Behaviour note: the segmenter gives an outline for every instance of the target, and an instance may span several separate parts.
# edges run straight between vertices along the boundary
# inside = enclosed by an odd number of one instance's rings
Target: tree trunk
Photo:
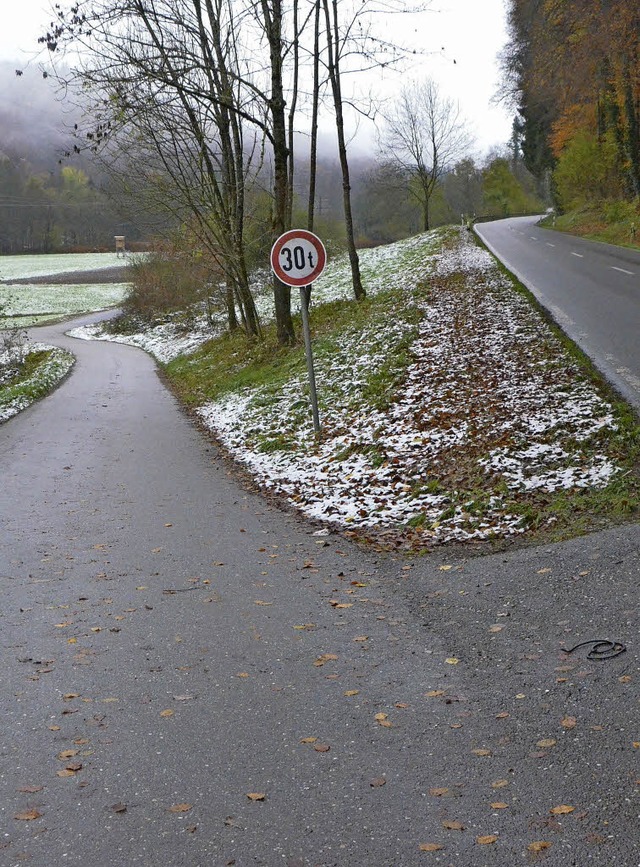
[[[274,240],[287,229],[288,175],[288,161],[287,130],[282,70],[283,62],[282,27],[282,15],[281,0],[273,0],[270,9],[268,0],[262,0],[265,31],[270,49],[271,91],[269,106],[272,122],[274,173],[274,182],[273,189],[274,197],[273,230]],[[274,275],[273,282],[274,304],[278,342],[282,345],[293,345],[295,341],[295,333],[291,312],[291,303],[290,288],[286,286]]]
[[[315,5],[314,30],[313,75],[313,84],[310,153],[310,167],[307,221],[307,229],[313,232],[314,225],[317,167],[318,114],[319,110],[319,46],[320,0],[316,0]]]
[[[326,22],[328,58],[327,66],[332,89],[334,105],[339,154],[343,183],[343,201],[349,259],[351,267],[353,291],[357,300],[363,299],[366,295],[361,279],[358,256],[355,243],[351,202],[351,190],[346,140],[345,135],[339,61],[339,50],[340,46],[337,5],[337,0],[332,0],[333,18],[332,22],[328,4],[329,0],[323,0]]]

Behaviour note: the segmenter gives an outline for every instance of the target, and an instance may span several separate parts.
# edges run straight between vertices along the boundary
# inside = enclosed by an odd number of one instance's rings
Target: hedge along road
[[[477,558],[439,552],[412,563],[360,550],[339,536],[317,537],[312,528],[240,486],[214,448],[191,424],[158,379],[152,360],[139,350],[116,344],[75,341],[62,335],[69,324],[38,329],[38,338],[71,348],[78,358],[73,374],[56,392],[0,428],[1,609],[2,759],[0,782],[0,864],[60,865],[268,865],[415,865],[434,851],[456,865],[515,864],[531,853],[544,852],[549,864],[635,865],[637,698],[637,624],[638,532],[635,526],[556,546]],[[559,647],[608,635],[627,644],[627,652],[606,662],[564,655]]]
[[[540,217],[519,217],[476,225],[475,231],[494,254],[525,284],[571,338],[577,342],[618,390],[640,411],[640,352],[638,338],[640,322],[640,251],[592,241],[537,226]]]

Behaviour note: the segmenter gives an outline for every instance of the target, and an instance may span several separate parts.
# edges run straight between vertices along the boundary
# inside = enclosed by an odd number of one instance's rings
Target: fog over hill
[[[62,102],[51,79],[44,79],[41,71],[33,66],[23,69],[21,75],[17,75],[15,64],[0,61],[0,151],[11,157],[25,158],[39,169],[53,169],[64,152],[69,149],[72,136],[73,116],[69,103]]]

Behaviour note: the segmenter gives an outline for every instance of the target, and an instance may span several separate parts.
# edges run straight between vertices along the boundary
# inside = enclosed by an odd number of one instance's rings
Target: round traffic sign
[[[303,229],[295,229],[284,233],[277,239],[272,248],[270,257],[271,267],[276,276],[286,285],[297,287],[309,285],[323,273],[326,265],[326,251],[322,242],[315,234]]]

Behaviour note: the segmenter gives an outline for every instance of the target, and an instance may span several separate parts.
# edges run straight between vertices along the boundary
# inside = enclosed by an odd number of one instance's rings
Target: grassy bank
[[[20,370],[14,376],[0,377],[0,423],[4,422],[46,395],[66,377],[75,362],[74,356],[60,348],[33,343],[26,352]],[[0,373],[2,370],[2,358],[0,354]]]
[[[615,202],[600,204],[556,216],[548,216],[542,221],[542,225],[592,240],[640,249],[640,199],[634,203],[622,202]]]
[[[407,250],[399,250],[394,269],[394,244],[384,249],[384,268],[395,275],[392,286],[372,279],[366,303],[335,299],[313,307],[312,322],[322,430],[320,443],[312,435],[303,347],[278,348],[271,332],[263,344],[251,343],[239,334],[213,339],[191,355],[171,361],[165,370],[178,394],[266,489],[281,495],[308,516],[330,522],[388,546],[422,547],[446,541],[478,541],[527,535],[537,539],[557,539],[635,516],[638,511],[640,436],[635,416],[608,388],[585,357],[536,308],[526,292],[466,236],[450,231],[431,234],[413,246],[409,280],[401,281]],[[346,272],[345,261],[334,264],[334,285]]]

